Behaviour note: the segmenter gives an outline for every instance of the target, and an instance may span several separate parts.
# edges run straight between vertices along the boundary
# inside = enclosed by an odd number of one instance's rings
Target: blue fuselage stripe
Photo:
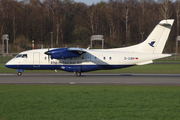
[[[62,70],[70,72],[78,71],[85,72],[96,70],[102,70],[117,69],[129,67],[134,65],[42,65],[38,66],[30,65],[5,65],[6,67],[16,69],[32,70],[53,70],[57,69],[58,70]]]

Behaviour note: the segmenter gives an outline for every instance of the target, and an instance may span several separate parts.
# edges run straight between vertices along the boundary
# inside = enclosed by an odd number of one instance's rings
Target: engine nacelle
[[[45,54],[50,55],[51,55],[51,59],[64,59],[68,58],[79,57],[79,54],[72,52],[68,51],[67,48],[59,48],[45,52]]]

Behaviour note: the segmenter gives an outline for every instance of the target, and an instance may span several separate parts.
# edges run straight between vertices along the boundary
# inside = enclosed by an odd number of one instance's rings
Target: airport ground
[[[180,74],[138,74],[130,73],[126,74],[110,73],[82,73],[84,74],[80,77],[76,77],[75,74],[71,73],[25,73],[21,76],[17,76],[17,74],[16,73],[13,73],[9,74],[0,74],[0,84],[9,84],[14,85],[12,84],[27,85],[150,85],[148,86],[152,85],[156,86],[160,85],[169,86],[180,86]]]
[[[58,71],[58,73],[54,73],[54,71],[25,71],[23,75],[20,77],[16,75],[16,70],[8,69],[4,67],[4,62],[0,64],[0,83],[1,81],[0,90],[0,119],[7,120],[32,119],[39,120],[60,119],[64,120],[68,119],[79,120],[95,120],[99,119],[106,120],[122,120],[127,119],[131,120],[138,119],[147,119],[152,120],[156,119],[161,120],[180,119],[179,110],[180,112],[180,65],[178,61],[166,62],[161,62],[157,64],[154,64],[142,66],[135,66],[130,68],[108,71],[97,71],[89,73],[83,73],[81,77],[76,77],[73,73],[69,73]]]

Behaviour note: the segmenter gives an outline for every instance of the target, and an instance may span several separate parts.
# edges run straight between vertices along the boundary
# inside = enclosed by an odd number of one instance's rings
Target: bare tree
[[[144,32],[142,29],[144,28],[145,16],[147,12],[148,7],[147,4],[147,0],[140,0],[141,11],[141,15],[139,19],[141,20],[139,20],[140,22],[140,32]]]
[[[5,31],[6,33],[10,31],[9,30],[8,25],[9,27],[11,22],[12,22],[10,18],[11,14],[10,16],[11,12],[11,8],[10,5],[12,5],[10,0],[4,1],[5,0],[1,0],[0,3],[1,17],[1,24],[0,22],[1,26],[1,35],[3,35]]]
[[[163,19],[167,19],[170,18],[171,14],[172,14],[171,7],[171,1],[169,0],[159,0],[160,5],[161,4],[159,8],[159,11],[163,18]]]
[[[126,28],[126,44],[129,44],[130,38],[130,30],[129,19],[130,5],[128,2],[126,2],[123,7],[123,16],[122,20],[125,24]]]
[[[64,39],[65,39],[64,35],[66,30],[68,30],[65,28],[67,28],[66,24],[69,22],[67,22],[68,20],[66,19],[70,18],[70,16],[74,14],[75,8],[73,5],[74,1],[72,0],[64,0],[64,3],[63,1],[60,7],[59,6],[59,11],[56,13],[59,13],[59,15],[56,15],[57,19],[57,32],[56,45],[58,45],[58,41],[59,37],[59,35],[62,43],[62,44],[64,43]]]
[[[91,28],[92,34],[93,36],[95,33],[95,26],[94,28],[95,16],[96,8],[93,4],[87,12],[87,25]]]
[[[114,40],[117,31],[116,27],[118,26],[114,23],[116,22],[115,19],[114,14],[113,16],[115,9],[114,11],[114,7],[113,4],[109,3],[109,5],[107,5],[106,9],[107,13],[106,11],[107,20],[109,24],[109,28],[110,38],[111,45],[112,43],[112,37]]]
[[[79,45],[83,45],[87,44],[89,39],[90,35],[95,34],[101,34],[105,36],[106,42],[106,47],[118,47],[123,44],[128,45],[133,39],[132,43],[139,42],[141,37],[141,32],[144,32],[144,39],[150,32],[160,19],[164,19],[173,18],[177,19],[177,31],[175,30],[171,32],[170,39],[175,39],[176,36],[179,35],[179,24],[180,8],[180,4],[179,0],[113,0],[108,0],[108,2],[102,2],[89,6],[83,3],[77,3],[72,0],[10,0],[0,0],[0,36],[3,34],[9,34],[10,38],[10,44],[14,43],[18,44],[18,39],[24,38],[20,36],[24,36],[28,42],[28,40],[36,39],[36,43],[41,43],[42,40],[45,43],[49,43],[51,32],[53,31],[54,35],[54,43],[58,48],[60,44],[74,44],[79,41]],[[168,45],[173,45],[170,41]]]
[[[179,0],[175,2],[175,9],[177,22],[177,37],[179,34],[179,24],[180,10],[180,1]]]

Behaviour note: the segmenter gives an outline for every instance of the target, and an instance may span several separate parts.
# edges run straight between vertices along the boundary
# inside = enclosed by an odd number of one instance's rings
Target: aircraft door
[[[89,53],[86,57],[86,61],[89,62],[91,61],[91,55]]]
[[[39,52],[35,52],[34,54],[33,52],[33,66],[36,67],[40,67],[40,53]]]

